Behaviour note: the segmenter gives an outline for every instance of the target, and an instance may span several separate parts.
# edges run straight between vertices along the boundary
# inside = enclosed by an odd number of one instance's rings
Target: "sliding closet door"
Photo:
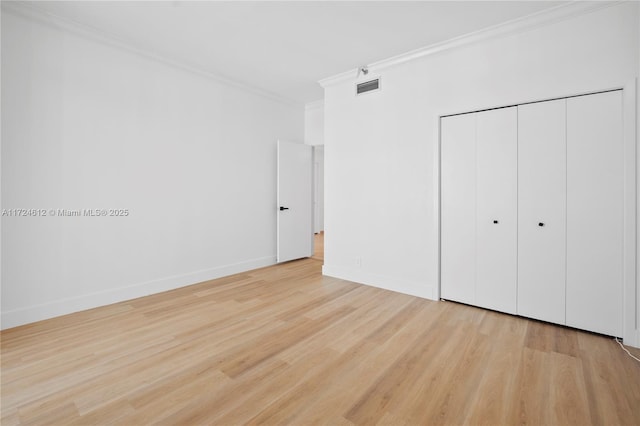
[[[565,324],[566,188],[566,99],[522,105],[518,107],[518,283],[517,310],[519,315],[561,324]]]
[[[567,99],[567,294],[566,315],[567,325],[615,336],[622,336],[623,230],[623,172],[622,91],[591,95]]]
[[[476,189],[477,193],[476,214],[476,305],[508,313],[516,313],[517,259],[517,107],[511,107],[486,111],[477,113],[476,136]]]
[[[475,305],[475,205],[476,201],[475,184],[476,151],[475,132],[475,113],[441,118],[441,298]]]

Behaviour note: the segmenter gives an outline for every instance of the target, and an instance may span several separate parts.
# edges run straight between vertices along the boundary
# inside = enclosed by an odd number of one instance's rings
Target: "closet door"
[[[476,136],[476,187],[477,195],[476,218],[476,305],[508,313],[516,314],[517,260],[517,107],[511,107],[486,111],[477,113]]]
[[[566,313],[567,325],[615,336],[622,336],[623,230],[623,174],[622,91],[616,91],[593,95],[576,97],[567,100],[567,262]]]
[[[566,197],[566,99],[518,106],[518,280],[517,311],[519,315],[561,324],[565,324]]]
[[[441,298],[475,305],[475,213],[476,193],[475,189],[476,147],[475,137],[476,129],[476,117],[474,113],[441,118]]]

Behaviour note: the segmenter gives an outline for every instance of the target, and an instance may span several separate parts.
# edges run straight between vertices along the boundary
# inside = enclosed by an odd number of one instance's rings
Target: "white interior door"
[[[278,141],[277,180],[277,261],[281,262],[313,256],[313,153],[311,146],[298,143]]]
[[[518,106],[518,280],[517,311],[519,315],[561,324],[565,324],[566,198],[566,99],[550,101]]]
[[[592,95],[575,97],[567,100],[567,266],[566,315],[567,325],[610,335],[621,336],[623,321],[623,237],[624,175],[622,104],[622,91],[616,91]]]
[[[476,174],[476,113],[441,118],[441,289],[441,298],[469,304],[476,304],[475,282],[476,250],[475,244]]]
[[[513,314],[516,312],[517,272],[517,107],[510,107],[481,112],[477,113],[476,132],[476,261],[476,301],[479,306]]]

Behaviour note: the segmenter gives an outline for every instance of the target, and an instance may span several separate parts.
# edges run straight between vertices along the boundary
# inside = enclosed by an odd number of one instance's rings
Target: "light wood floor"
[[[187,424],[317,424],[348,425],[515,424],[640,425],[640,365],[629,357],[609,338],[448,302],[434,302],[321,276],[321,261],[305,259],[1,332],[2,424]]]

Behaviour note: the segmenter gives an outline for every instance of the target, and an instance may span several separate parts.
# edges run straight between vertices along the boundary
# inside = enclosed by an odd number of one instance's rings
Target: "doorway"
[[[314,251],[313,258],[319,260],[324,260],[324,145],[315,145],[313,149],[314,179],[313,204],[314,222]]]
[[[315,234],[314,237],[314,253],[312,257],[312,258],[317,260],[324,261],[324,231]]]

